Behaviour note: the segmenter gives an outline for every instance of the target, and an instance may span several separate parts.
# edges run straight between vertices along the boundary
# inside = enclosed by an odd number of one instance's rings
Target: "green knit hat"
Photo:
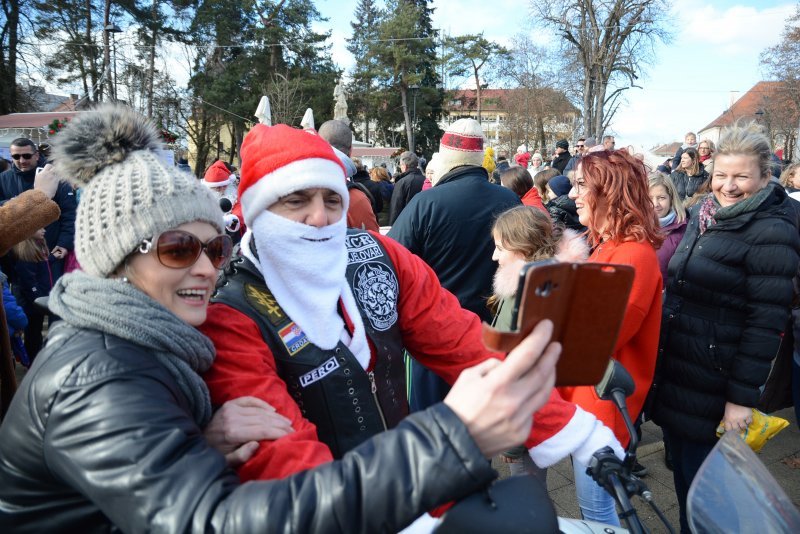
[[[108,277],[144,240],[186,223],[197,221],[206,222],[223,232],[222,212],[211,192],[192,175],[175,167],[165,165],[154,150],[160,147],[155,127],[144,117],[121,104],[107,104],[79,115],[53,139],[53,155],[57,173],[75,186],[83,187],[75,225],[75,252],[82,269],[90,275]]]

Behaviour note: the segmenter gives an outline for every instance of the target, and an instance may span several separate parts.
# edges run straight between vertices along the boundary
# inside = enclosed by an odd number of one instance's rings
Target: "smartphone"
[[[541,320],[548,319],[554,323],[553,340],[562,343],[562,351],[556,370],[556,386],[596,385],[602,379],[614,350],[624,316],[635,270],[631,266],[596,263],[568,263],[546,260],[526,264],[521,270],[519,284],[512,312],[512,322],[517,328],[510,332],[501,332],[484,323],[483,338],[487,348],[507,353],[530,333]]]

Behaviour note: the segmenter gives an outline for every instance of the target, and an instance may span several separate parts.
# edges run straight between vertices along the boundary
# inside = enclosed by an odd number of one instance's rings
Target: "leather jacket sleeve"
[[[32,530],[86,526],[87,519],[109,520],[124,532],[397,532],[424,511],[449,500],[458,499],[484,486],[496,476],[455,414],[442,404],[408,418],[392,431],[386,432],[348,453],[343,459],[281,480],[240,484],[234,472],[226,467],[223,456],[210,448],[184,406],[184,400],[166,371],[139,351],[119,347],[115,358],[87,358],[90,364],[77,365],[49,398],[38,398],[36,381],[15,404],[17,413],[4,424],[28,425],[28,430],[6,434],[3,439],[24,438],[32,433],[41,434],[43,463],[51,478],[66,489],[43,496],[53,506],[61,498],[64,506],[55,506],[38,521],[29,514],[17,527]],[[120,352],[137,352],[142,365],[120,365]],[[16,446],[12,442],[3,443],[4,455]],[[8,506],[7,498],[0,498],[0,509]],[[46,378],[59,380],[57,373]]]

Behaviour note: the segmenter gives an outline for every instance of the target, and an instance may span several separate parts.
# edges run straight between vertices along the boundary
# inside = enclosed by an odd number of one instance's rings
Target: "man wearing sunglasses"
[[[434,271],[393,239],[371,232],[346,228],[348,197],[343,167],[330,147],[321,138],[284,125],[256,125],[243,140],[239,197],[247,230],[242,240],[242,257],[232,263],[219,281],[202,330],[213,341],[218,353],[211,369],[204,375],[214,406],[244,395],[264,399],[291,420],[295,432],[272,442],[262,442],[256,454],[238,470],[241,480],[280,478],[342,456],[372,436],[394,426],[408,414],[403,348],[451,385],[463,370],[499,355],[483,348],[480,318],[461,307],[453,294],[443,289]],[[536,416],[536,423],[526,443],[536,461],[544,468],[572,452],[588,461],[594,451],[608,444],[621,450],[612,433],[588,413],[555,397]]]
[[[62,275],[67,254],[73,248],[75,221],[77,206],[74,192],[71,186],[64,182],[58,184],[52,197],[61,210],[59,219],[45,227],[45,240],[50,254],[48,258],[48,271],[45,276],[52,285]],[[38,167],[43,167],[42,173],[53,173],[31,139],[18,138],[11,141],[10,150],[12,167],[0,175],[0,206],[24,192],[33,189]],[[34,305],[31,298],[26,296],[19,291],[19,284],[15,284],[15,295],[28,316],[29,324],[26,329],[25,344],[29,356],[34,357],[41,347],[42,341],[41,333],[44,316],[41,310]],[[34,278],[44,278],[31,272],[37,267],[21,265],[16,270],[24,271]]]

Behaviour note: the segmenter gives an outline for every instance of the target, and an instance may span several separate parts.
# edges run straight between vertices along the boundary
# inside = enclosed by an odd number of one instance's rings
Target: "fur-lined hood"
[[[588,259],[590,252],[590,248],[585,239],[576,231],[569,229],[565,229],[557,248],[555,259],[562,262],[584,262]]]

